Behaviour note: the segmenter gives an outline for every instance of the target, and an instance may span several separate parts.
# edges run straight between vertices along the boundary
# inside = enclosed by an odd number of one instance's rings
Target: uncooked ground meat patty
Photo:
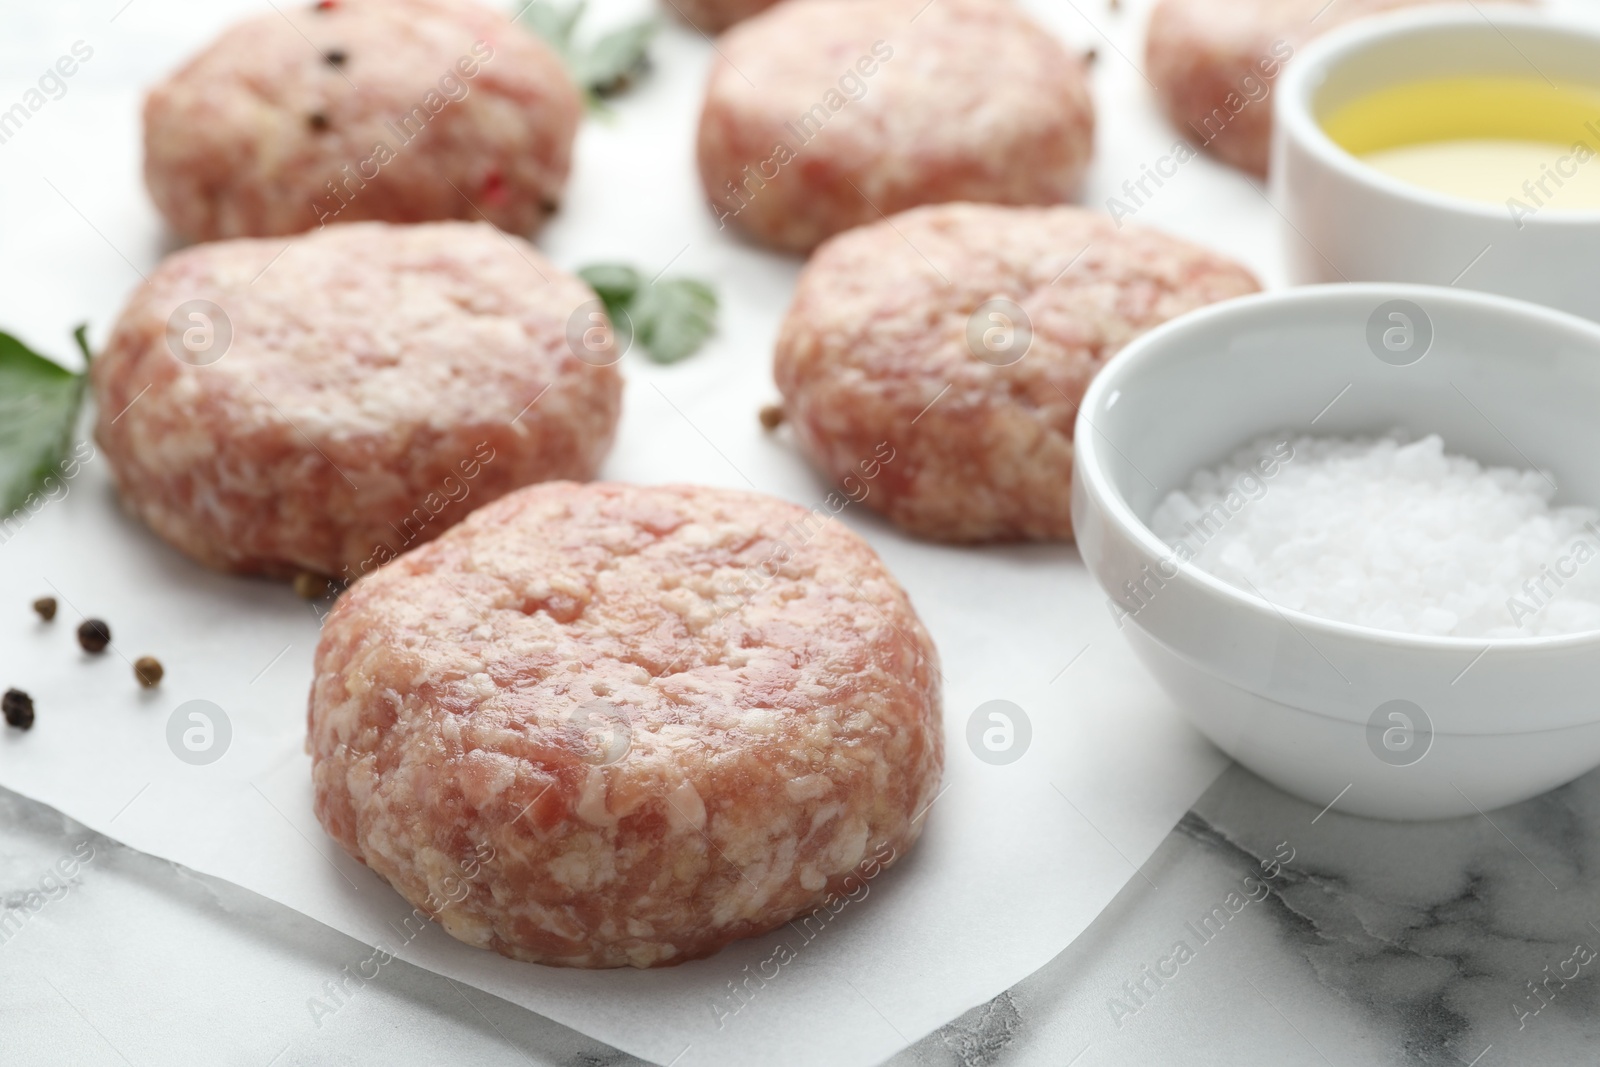
[[[288,575],[304,570],[349,578],[373,568],[511,489],[541,480],[592,477],[610,445],[619,413],[621,382],[608,351],[581,361],[568,341],[573,313],[595,299],[584,283],[555,269],[529,244],[478,222],[408,226],[361,222],[290,239],[242,240],[196,246],[167,258],[135,294],[91,371],[98,409],[98,434],[125,504],[170,543],[207,565],[230,571]]]
[[[863,502],[918,536],[953,542],[1069,539],[1074,421],[1092,376],[1117,350],[1144,331],[1198,306],[1255,291],[1259,286],[1247,269],[1193,244],[1080,209],[953,204],[918,209],[832,239],[807,264],[777,341],[775,375],[800,443],[822,470],[848,488],[858,482]],[[881,463],[885,441],[894,458]]]
[[[698,157],[704,188],[722,225],[733,225],[769,244],[792,250],[807,250],[832,234],[917,205],[958,200],[1021,204],[1054,204],[1073,196],[1092,153],[1094,119],[1084,62],[1009,2],[960,0],[791,0],[737,26],[719,41],[719,55],[710,77],[699,128]]]
[[[750,17],[772,6],[778,0],[664,0],[683,19],[707,34],[716,34],[737,22]]]
[[[148,95],[144,109],[146,182],[159,210],[178,233],[195,240],[297,233],[334,221],[379,220],[395,222],[485,218],[510,232],[531,233],[559,203],[583,106],[561,60],[545,44],[498,12],[468,0],[339,0],[335,3],[283,5],[237,24]]]
[[[1146,68],[1165,110],[1191,144],[1202,145],[1231,165],[1265,176],[1268,168],[1272,125],[1271,89],[1285,61],[1315,36],[1354,20],[1385,11],[1439,2],[1433,0],[1235,0],[1161,0],[1151,15],[1146,44]]]
[[[905,595],[868,545],[826,514],[747,492],[691,487],[547,484],[514,493],[353,586],[329,615],[318,649],[308,720],[317,816],[333,838],[461,940],[523,960],[580,967],[657,966],[709,955],[731,941],[772,929],[858,887],[912,846],[937,791],[943,759],[936,651]]]

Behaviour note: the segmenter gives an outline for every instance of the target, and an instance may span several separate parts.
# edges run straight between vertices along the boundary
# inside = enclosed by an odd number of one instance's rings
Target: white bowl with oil
[[[1289,277],[1294,282],[1384,281],[1446,285],[1512,296],[1600,320],[1600,75],[1600,24],[1531,8],[1477,5],[1418,9],[1358,21],[1314,41],[1288,65],[1276,91],[1272,169],[1273,197],[1282,215]]]

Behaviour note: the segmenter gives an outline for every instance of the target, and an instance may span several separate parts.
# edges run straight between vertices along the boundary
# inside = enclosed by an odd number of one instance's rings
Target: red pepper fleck
[[[481,194],[484,199],[493,204],[503,204],[507,198],[506,182],[500,171],[496,169],[489,172],[481,186]]]
[[[334,9],[337,5],[336,0],[319,0],[314,6],[314,9],[318,11],[329,11]]]

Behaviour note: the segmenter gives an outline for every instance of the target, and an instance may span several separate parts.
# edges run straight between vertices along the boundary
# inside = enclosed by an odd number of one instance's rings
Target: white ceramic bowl
[[[1439,77],[1489,75],[1536,77],[1540,73],[1560,84],[1600,86],[1600,27],[1535,9],[1485,5],[1417,9],[1359,20],[1313,41],[1287,65],[1275,91],[1272,172],[1273,198],[1282,215],[1289,276],[1292,282],[1389,281],[1461,286],[1529,300],[1600,320],[1600,212],[1541,208],[1530,217],[1513,215],[1510,207],[1476,203],[1436,193],[1384,174],[1344,150],[1325,133],[1320,122],[1344,104],[1390,85]],[[1600,136],[1591,136],[1591,148],[1600,149]]]
[[[1434,818],[1468,814],[1532,797],[1600,766],[1600,631],[1563,637],[1494,640],[1416,636],[1330,621],[1277,607],[1177,559],[1145,523],[1164,495],[1258,436],[1280,432],[1349,436],[1402,428],[1441,435],[1447,450],[1490,464],[1545,470],[1559,485],[1556,503],[1600,504],[1600,325],[1516,300],[1434,287],[1363,284],[1308,287],[1267,293],[1219,304],[1179,318],[1135,340],[1099,372],[1082,403],[1077,425],[1072,514],[1081,555],[1122,617],[1122,631],[1161,684],[1214,743],[1262,777],[1320,807],[1339,798],[1338,810],[1385,818]]]

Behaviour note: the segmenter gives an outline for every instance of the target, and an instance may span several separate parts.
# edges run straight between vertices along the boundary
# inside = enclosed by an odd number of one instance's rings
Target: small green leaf
[[[87,339],[88,323],[84,322],[78,325],[73,332],[73,336],[84,358],[84,368],[86,373],[93,361],[93,353]]]
[[[657,25],[653,19],[647,19],[609,32],[598,39],[592,47],[574,56],[573,73],[578,84],[600,97],[613,95],[627,88],[631,81],[648,68],[650,44],[655,36]]]
[[[579,276],[590,285],[605,304],[609,313],[615,317],[615,309],[619,307],[625,308],[635,297],[642,283],[641,276],[637,270],[625,264],[601,263],[582,268],[578,272]]]
[[[713,288],[703,281],[679,276],[647,283],[639,270],[625,263],[598,263],[579,269],[577,273],[593,288],[604,304],[620,338],[632,330],[632,338],[640,341],[653,361],[672,364],[695,353],[715,330],[719,301]]]
[[[655,19],[645,19],[605,33],[591,45],[580,44],[577,33],[578,25],[586,10],[585,0],[562,6],[552,0],[535,0],[518,10],[517,19],[556,50],[565,62],[574,81],[587,97],[591,108],[604,115],[607,111],[599,103],[599,98],[623,91],[649,64],[648,48],[658,28]]]
[[[636,334],[656,363],[673,363],[694,354],[715,330],[718,301],[714,290],[701,280],[680,277],[659,281],[645,289],[636,300],[633,315]]]
[[[20,508],[50,475],[57,473],[60,460],[71,444],[86,379],[37,354],[13,336],[0,331],[0,514],[8,515]]]
[[[586,7],[586,0],[580,0],[566,7],[559,6],[550,0],[535,0],[519,10],[518,20],[543,39],[565,58],[569,55],[576,26]]]

